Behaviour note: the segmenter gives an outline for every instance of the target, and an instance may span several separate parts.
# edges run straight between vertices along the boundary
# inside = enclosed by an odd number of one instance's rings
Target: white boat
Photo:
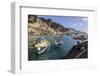
[[[43,53],[47,50],[48,50],[50,46],[50,42],[45,39],[46,38],[40,37],[39,38],[38,37],[36,41],[37,43],[33,46],[36,48],[36,52],[39,54]]]
[[[61,36],[58,36],[55,41],[55,44],[56,46],[61,48],[63,45],[63,41]]]

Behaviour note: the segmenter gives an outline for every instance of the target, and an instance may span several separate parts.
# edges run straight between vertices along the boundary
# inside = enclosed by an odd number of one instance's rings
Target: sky
[[[65,27],[69,28],[73,28],[79,31],[81,31],[87,33],[88,31],[88,17],[74,16],[55,16],[45,15],[41,16],[43,15],[39,16],[40,17],[42,17],[48,19],[52,19],[52,21],[59,23]]]

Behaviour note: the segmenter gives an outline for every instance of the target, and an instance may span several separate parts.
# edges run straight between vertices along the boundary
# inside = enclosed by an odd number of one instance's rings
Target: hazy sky
[[[88,29],[88,17],[72,16],[48,16],[50,15],[47,16],[43,15],[45,16],[43,16],[42,15],[38,17],[42,17],[48,19],[52,19],[52,21],[59,23],[65,27],[72,28],[73,28],[80,31],[85,32],[87,33]]]

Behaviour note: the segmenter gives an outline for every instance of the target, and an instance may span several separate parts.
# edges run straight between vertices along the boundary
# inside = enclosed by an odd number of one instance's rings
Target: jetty
[[[68,54],[61,58],[62,59],[69,59],[82,58],[88,58],[88,41],[85,41],[81,43],[72,47],[72,48],[69,52]]]

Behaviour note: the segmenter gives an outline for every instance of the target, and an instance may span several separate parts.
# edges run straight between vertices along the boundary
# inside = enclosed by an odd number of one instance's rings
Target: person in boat
[[[79,43],[81,42],[77,41],[77,45],[81,44]]]

